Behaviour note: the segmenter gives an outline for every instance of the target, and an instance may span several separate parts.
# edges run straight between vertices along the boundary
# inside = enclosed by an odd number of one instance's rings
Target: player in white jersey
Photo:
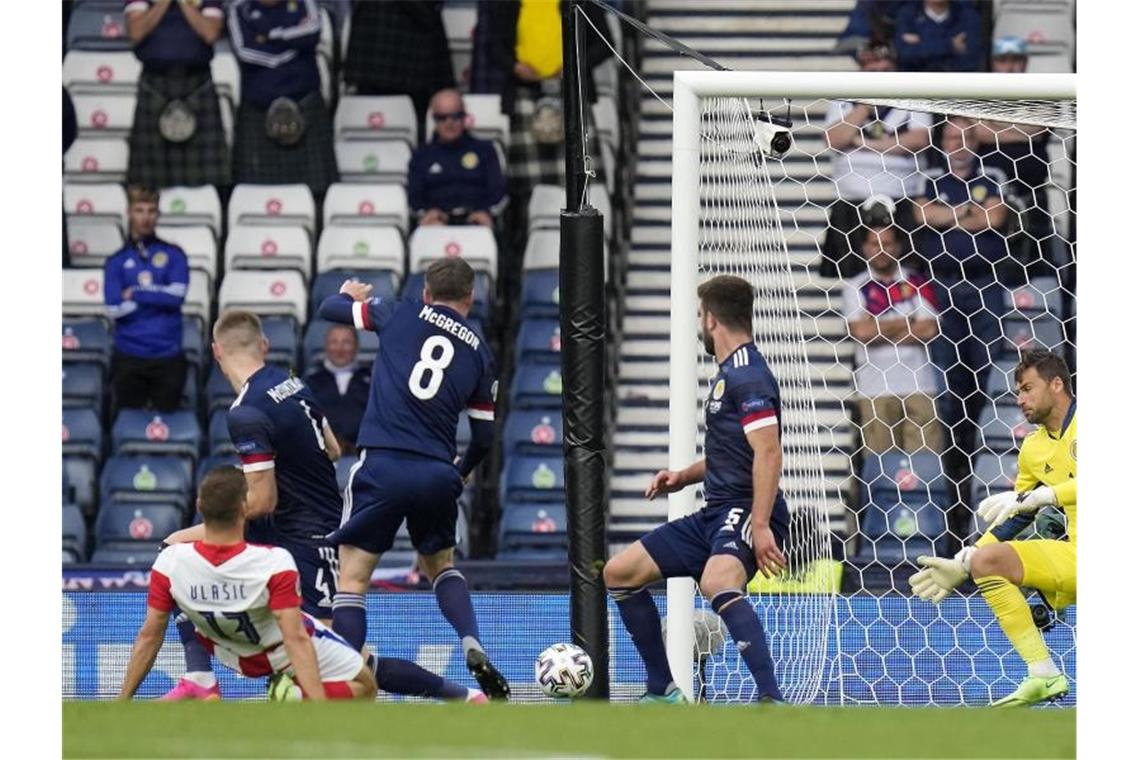
[[[203,519],[206,540],[172,545],[159,554],[152,569],[145,621],[136,639],[119,697],[129,700],[150,671],[164,639],[170,614],[176,605],[189,617],[207,650],[228,667],[251,678],[289,674],[308,700],[375,698],[377,684],[362,655],[331,630],[301,610],[300,578],[294,559],[286,549],[245,543],[243,530],[248,488],[243,473],[233,467],[217,467],[202,480],[197,505]]]

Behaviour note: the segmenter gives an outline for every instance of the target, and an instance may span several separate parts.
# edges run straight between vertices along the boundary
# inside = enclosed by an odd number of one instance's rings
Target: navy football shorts
[[[737,558],[745,568],[746,578],[750,581],[758,571],[751,541],[751,504],[710,505],[682,518],[665,523],[642,538],[641,542],[665,578],[689,576],[699,581],[709,558],[715,555],[729,555]],[[781,551],[785,548],[787,532],[785,526],[772,521],[771,526]]]
[[[335,545],[347,544],[379,555],[391,548],[400,525],[405,521],[412,544],[420,554],[430,555],[455,546],[458,499],[464,486],[455,466],[448,462],[411,453],[384,449],[363,449],[357,464],[352,469],[345,495],[344,513],[340,528],[329,535],[329,542]]]
[[[307,538],[281,535],[260,521],[256,521],[247,525],[246,538],[249,542],[277,546],[289,551],[297,565],[302,599],[301,609],[312,617],[326,621],[332,617],[332,600],[336,593],[339,569],[337,549],[322,536]]]

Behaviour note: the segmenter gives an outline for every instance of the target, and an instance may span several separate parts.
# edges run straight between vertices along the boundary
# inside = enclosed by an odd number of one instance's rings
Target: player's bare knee
[[[722,561],[719,557],[715,557],[708,562],[700,580],[699,587],[706,599],[711,600],[724,591],[742,591],[746,583],[745,573],[743,568],[738,561],[733,558],[726,558]]]
[[[1002,544],[991,544],[978,548],[972,555],[969,562],[971,577],[975,580],[987,577],[1002,577],[1012,581],[1014,580],[1021,581],[1020,577],[1014,578],[1016,566],[1018,564],[1017,555],[1009,547]]]

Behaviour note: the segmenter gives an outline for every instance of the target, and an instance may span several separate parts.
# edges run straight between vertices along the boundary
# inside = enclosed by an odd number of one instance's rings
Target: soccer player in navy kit
[[[771,577],[787,566],[782,548],[788,537],[789,511],[778,485],[782,462],[779,388],[753,341],[752,320],[754,294],[751,285],[740,277],[721,275],[708,280],[698,288],[701,333],[707,353],[715,356],[719,367],[706,403],[705,457],[680,471],[658,471],[645,492],[649,499],[704,481],[705,508],[659,527],[611,559],[604,567],[604,581],[646,666],[648,681],[643,702],[684,702],[684,695],[671,679],[657,608],[646,587],[661,578],[692,576],[716,613],[724,620],[757,686],[757,701],[782,701],[763,626],[743,590],[758,570]]]
[[[441,612],[461,638],[468,669],[491,699],[508,699],[509,686],[484,653],[466,580],[453,564],[458,499],[465,479],[491,449],[497,376],[489,345],[465,320],[473,303],[474,272],[464,260],[456,258],[434,261],[426,272],[422,301],[395,301],[370,297],[371,285],[349,281],[320,305],[320,317],[378,332],[381,346],[374,362],[370,396],[357,441],[361,457],[350,473],[340,528],[328,537],[339,548],[340,588],[333,605],[333,630],[360,647],[366,640],[365,593],[379,556],[391,547],[400,524],[405,521],[421,567],[431,579]],[[456,437],[459,415],[466,409],[470,421],[471,442],[462,460],[456,462]]]

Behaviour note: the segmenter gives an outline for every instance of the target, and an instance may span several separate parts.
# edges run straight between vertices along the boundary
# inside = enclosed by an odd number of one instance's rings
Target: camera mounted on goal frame
[[[753,112],[753,141],[760,152],[769,157],[780,158],[790,149],[792,144],[790,119],[778,117],[765,110],[758,110]]]

